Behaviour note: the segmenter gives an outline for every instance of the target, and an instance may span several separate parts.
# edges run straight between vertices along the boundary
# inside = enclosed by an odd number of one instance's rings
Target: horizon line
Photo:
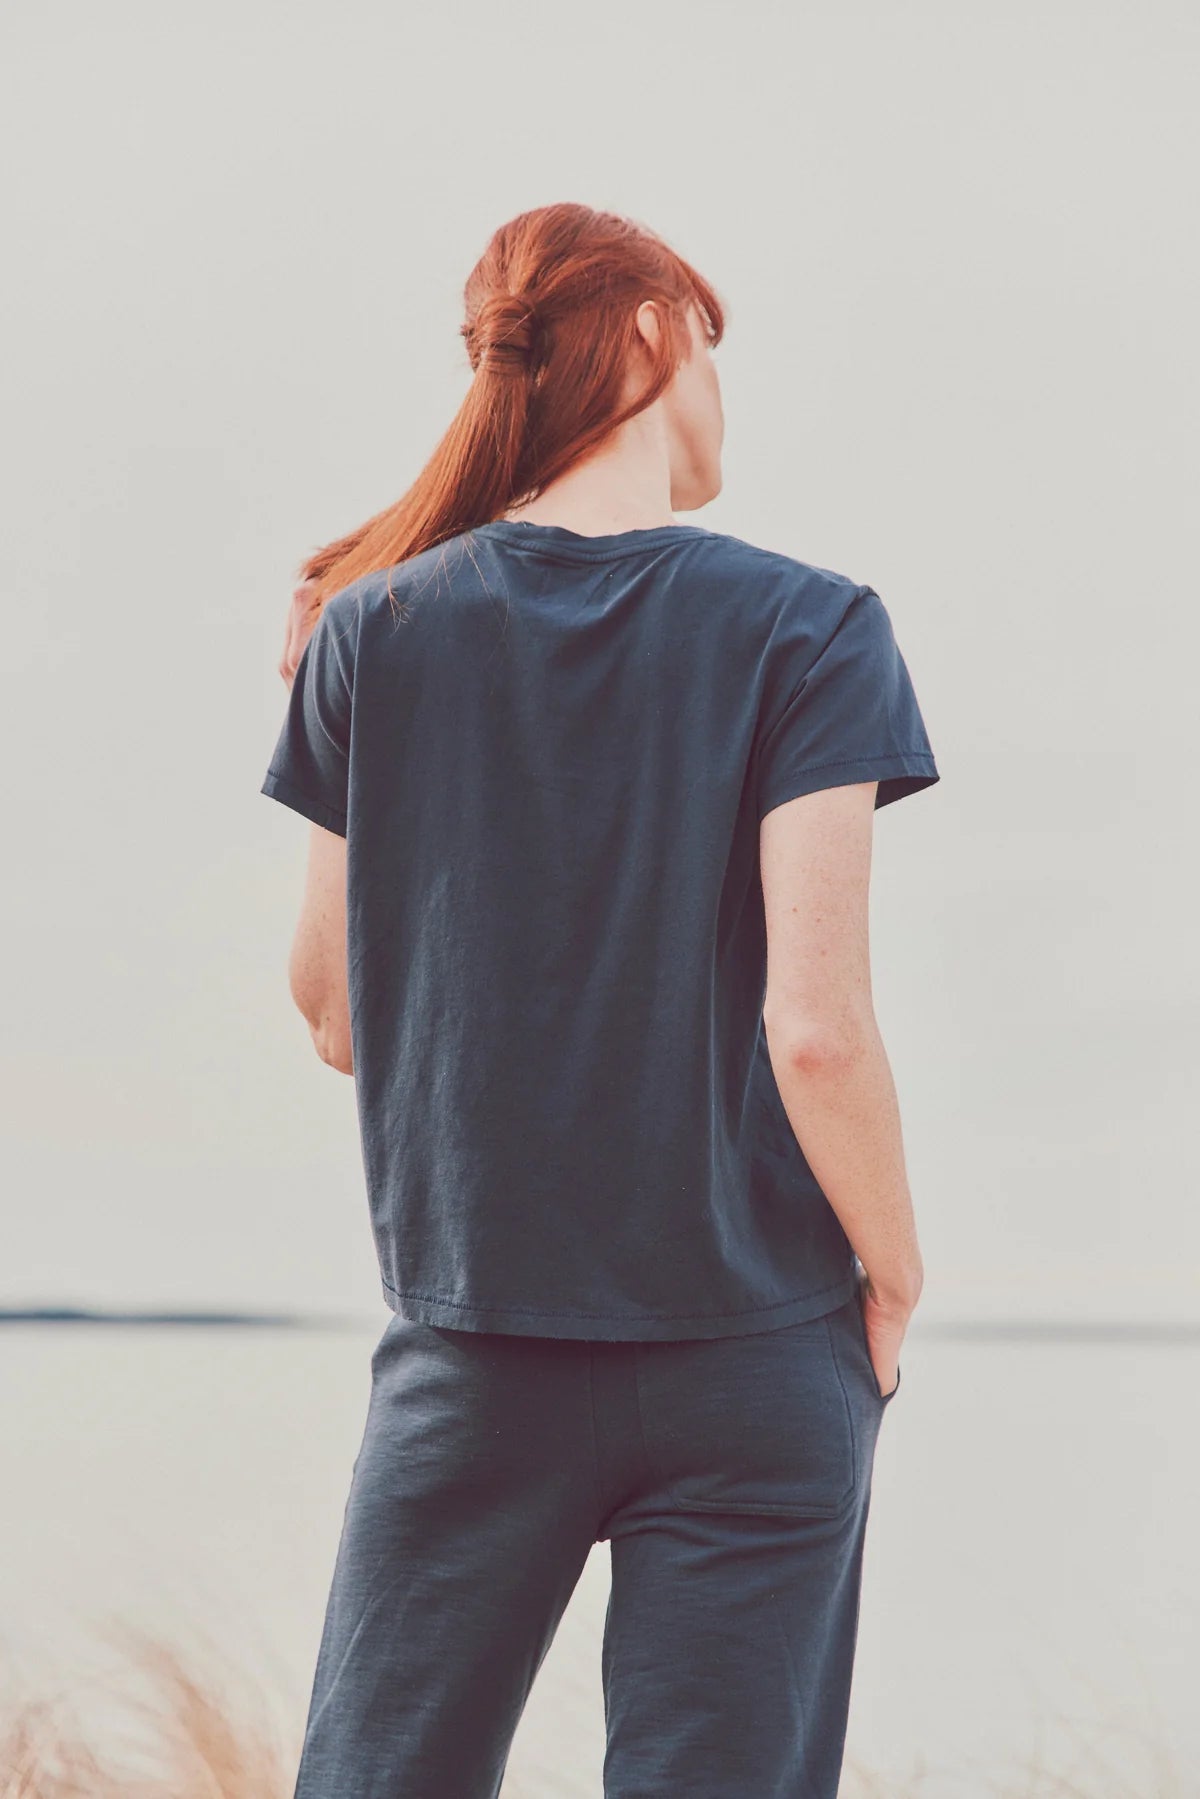
[[[104,1308],[80,1306],[34,1306],[26,1307],[0,1307],[0,1324],[84,1324],[98,1326],[173,1326],[213,1328],[328,1329],[362,1328],[387,1321],[382,1313],[255,1311],[225,1308],[166,1309]],[[983,1319],[918,1319],[912,1327],[913,1335],[926,1336],[1031,1339],[1158,1341],[1200,1340],[1200,1319],[1151,1319],[1021,1318],[1003,1316]]]

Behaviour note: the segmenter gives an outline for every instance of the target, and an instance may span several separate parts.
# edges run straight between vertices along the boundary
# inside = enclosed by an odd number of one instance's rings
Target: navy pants
[[[319,1651],[294,1799],[496,1799],[517,1725],[535,1677],[594,1542],[609,1540],[612,1578],[601,1653],[606,1724],[604,1799],[835,1799],[844,1752],[874,1447],[886,1404],[869,1357],[859,1294],[829,1314],[771,1331],[716,1339],[622,1342],[476,1333],[391,1318],[372,1354],[369,1412],[351,1483]]]

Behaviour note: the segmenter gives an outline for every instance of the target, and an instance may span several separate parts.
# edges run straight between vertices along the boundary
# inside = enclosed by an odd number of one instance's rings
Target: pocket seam
[[[828,1502],[810,1501],[804,1504],[773,1501],[752,1502],[728,1500],[707,1500],[680,1494],[674,1480],[668,1479],[650,1449],[643,1412],[642,1357],[638,1355],[635,1361],[635,1388],[642,1445],[646,1462],[659,1485],[677,1511],[746,1516],[779,1516],[797,1518],[838,1518],[853,1505],[859,1488],[860,1456],[858,1434],[854,1426],[853,1409],[849,1401],[827,1314],[822,1319],[834,1369],[845,1407],[850,1446],[851,1478],[847,1492],[837,1500]]]

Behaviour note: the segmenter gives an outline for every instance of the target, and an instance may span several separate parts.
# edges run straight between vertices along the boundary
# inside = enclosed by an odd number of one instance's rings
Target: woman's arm
[[[289,959],[289,981],[293,999],[309,1025],[315,1047],[322,1060],[345,1074],[353,1075],[346,952],[346,838],[315,823],[311,825],[307,874],[300,916]]]
[[[881,1387],[894,1386],[901,1339],[922,1287],[923,1270],[904,1161],[899,1111],[891,1070],[874,1015],[869,963],[869,888],[876,782],[860,782],[804,794],[767,812],[760,827],[760,853],[768,947],[764,1029],[781,1098],[804,1154],[867,1273],[869,1336]]]

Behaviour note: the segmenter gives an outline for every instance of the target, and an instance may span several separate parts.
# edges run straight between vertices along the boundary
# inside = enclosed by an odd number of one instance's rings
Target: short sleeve
[[[290,691],[286,714],[260,791],[337,834],[347,836],[350,745],[354,645],[352,625],[334,595],[324,607],[302,653]]]
[[[874,588],[858,587],[827,642],[795,683],[781,682],[786,697],[760,740],[758,767],[758,817],[794,797],[829,787],[877,780],[876,809],[933,784],[940,778],[907,666],[896,642],[888,610]]]

